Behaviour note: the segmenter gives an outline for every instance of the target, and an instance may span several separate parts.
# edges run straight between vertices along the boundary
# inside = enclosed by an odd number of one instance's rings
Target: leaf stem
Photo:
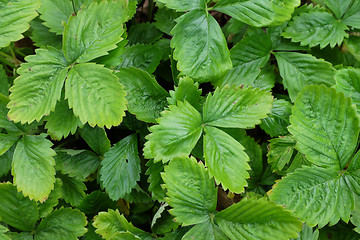
[[[153,0],[149,0],[149,4],[148,17],[148,21],[151,22],[154,8],[154,5]]]
[[[10,102],[10,101],[9,97],[5,96],[4,94],[0,93],[0,102],[6,104],[9,102]]]

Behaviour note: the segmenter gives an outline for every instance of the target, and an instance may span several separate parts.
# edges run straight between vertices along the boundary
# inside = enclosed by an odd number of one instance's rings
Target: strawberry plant
[[[360,156],[359,145],[360,119],[360,1],[354,0],[180,0],[1,0],[0,8],[0,239],[160,239],[164,240],[183,239],[267,239],[360,239]]]

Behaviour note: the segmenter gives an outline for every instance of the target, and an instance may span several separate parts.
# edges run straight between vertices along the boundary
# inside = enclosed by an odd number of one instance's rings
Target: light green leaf
[[[289,118],[290,114],[291,116],[291,111],[292,105],[291,103],[285,100],[281,99],[276,99],[273,104],[273,108],[271,109],[271,113],[269,113],[267,118],[262,119],[260,126],[264,131],[272,137],[275,137],[280,135],[284,135],[288,134],[287,126],[290,125]]]
[[[350,5],[353,1],[354,0],[324,0],[325,3],[327,7],[329,7],[335,15],[337,19],[341,19],[343,16],[345,12],[347,12],[348,9]]]
[[[309,54],[305,54],[293,52],[276,52],[274,54],[278,63],[280,74],[283,80],[284,87],[288,90],[291,101],[294,102],[298,93],[307,85],[316,84],[323,84],[330,87],[335,84],[334,77],[336,72],[330,63],[320,59],[318,59]]]
[[[140,159],[138,155],[138,145],[137,143],[138,139],[136,135],[132,134],[115,144],[104,156],[104,158],[101,163],[100,178],[106,191],[109,195],[112,200],[117,200],[124,197],[127,194],[131,192],[131,189],[135,187],[137,183],[140,179],[140,174],[141,170],[140,165]]]
[[[97,155],[90,151],[84,150],[63,150],[57,151],[57,155],[54,158],[56,162],[56,170],[61,172],[62,174],[66,174],[70,177],[78,178],[80,180],[84,181],[88,176],[96,171],[100,164],[100,159]]]
[[[360,61],[360,36],[358,36],[350,35],[348,39],[345,39],[344,43],[347,50],[359,61]]]
[[[196,225],[189,231],[183,236],[182,240],[195,240],[193,239],[202,240],[228,240],[229,238],[223,233],[219,227],[210,221],[207,221]]]
[[[209,221],[216,208],[217,200],[217,190],[215,187],[214,181],[210,178],[207,170],[202,163],[198,163],[195,158],[181,157],[183,158],[176,158],[171,161],[168,166],[165,166],[165,173],[161,174],[165,183],[164,188],[166,188],[168,197],[166,200],[171,207],[170,213],[176,217],[176,221],[181,222],[183,226],[195,224],[207,221]]]
[[[224,190],[229,189],[231,192],[240,193],[244,191],[244,187],[248,185],[246,179],[249,178],[249,173],[246,171],[251,169],[247,162],[249,161],[249,157],[244,151],[244,147],[236,140],[226,133],[214,127],[207,126],[205,127],[204,146],[204,151],[205,163],[208,168],[210,175],[214,177],[217,183],[222,185]]]
[[[126,69],[120,69],[116,74],[118,77],[120,82],[125,86],[125,90],[127,94],[126,98],[128,102],[127,107],[128,107],[128,111],[136,116],[136,118],[142,121],[154,123],[156,118],[160,117],[160,112],[167,106],[166,99],[168,93],[159,85],[154,77],[148,73],[140,69],[134,68],[133,67]]]
[[[23,194],[17,191],[16,187],[15,187],[10,183],[0,183],[0,215],[1,221],[6,223],[22,231],[32,231],[35,227],[35,225],[38,219],[38,209],[36,203],[28,198],[23,196]]]
[[[174,91],[170,90],[170,97],[166,98],[169,105],[176,105],[177,100],[183,101],[187,100],[186,101],[199,111],[201,111],[201,106],[202,96],[201,98],[202,91],[203,90],[199,89],[199,84],[188,77],[182,77],[184,78],[180,78],[177,88],[176,85]]]
[[[342,69],[338,70],[335,76],[336,83],[335,88],[338,92],[343,92],[346,97],[350,97],[352,100],[352,102],[356,104],[357,108],[357,113],[360,114],[360,69],[349,68],[347,69]]]
[[[142,239],[128,231],[124,232],[118,232],[113,235],[110,239],[111,240],[140,240]]]
[[[19,40],[23,38],[23,36],[21,33],[25,32],[30,27],[29,22],[33,19],[38,15],[36,11],[40,6],[40,0],[7,0],[0,2],[0,48],[8,46],[10,42]]]
[[[63,183],[62,188],[62,196],[66,203],[70,203],[72,207],[73,206],[79,206],[86,195],[85,192],[86,188],[87,189],[85,184],[79,179],[78,178],[70,177],[67,175],[59,174],[56,176],[59,176]]]
[[[356,108],[353,106],[350,98],[346,98],[342,93],[337,93],[334,89],[316,85],[306,87],[299,94],[292,111],[292,115],[290,118],[291,126],[288,127],[289,131],[297,142],[296,147],[301,153],[305,154],[307,159],[311,162],[315,164],[326,168],[343,169],[349,161],[353,153],[357,146],[357,142],[360,128],[359,125],[359,119],[356,114]]]
[[[284,136],[279,138],[274,138],[268,141],[271,143],[268,146],[268,150],[269,150],[267,154],[268,159],[268,163],[270,164],[273,171],[281,171],[285,166],[285,165],[289,163],[293,154],[296,142],[292,137],[288,136]]]
[[[122,121],[123,116],[125,115],[126,103],[125,97],[126,93],[123,89],[123,85],[119,82],[117,77],[111,73],[112,71],[100,65],[93,63],[76,64],[68,73],[68,77],[65,84],[65,98],[68,99],[69,106],[73,109],[75,116],[78,116],[84,125],[87,121],[93,128],[96,124],[100,127],[106,126],[108,128],[119,125]]]
[[[360,208],[358,207],[357,206],[353,212],[352,211],[351,223],[355,225],[357,227],[354,230],[359,233],[360,233]]]
[[[166,162],[175,157],[180,157],[185,155],[189,155],[193,148],[194,148],[202,133],[202,120],[199,112],[187,102],[178,101],[177,105],[173,105],[169,106],[169,110],[162,111],[162,117],[158,118],[157,121],[159,125],[154,125],[148,129],[152,132],[145,137],[148,141],[145,143],[144,152],[144,156],[149,159],[153,157],[155,162],[161,161]]]
[[[245,86],[249,86],[253,83],[256,78],[260,73],[261,69],[269,60],[270,56],[270,52],[272,49],[272,44],[270,36],[260,29],[249,36],[244,38],[233,47],[230,52],[232,61],[234,68],[228,71],[226,75],[218,80],[214,81],[216,86],[223,87],[227,84],[231,85],[234,84],[238,86],[243,84]]]
[[[45,117],[46,122],[45,128],[47,129],[47,133],[50,135],[53,140],[60,140],[64,137],[65,139],[70,133],[73,134],[76,132],[77,128],[82,126],[81,122],[78,118],[74,116],[73,111],[70,109],[66,100],[61,100],[56,103],[55,111],[50,113],[50,115]]]
[[[96,229],[96,233],[100,234],[104,239],[112,239],[114,235],[115,235],[120,232],[125,232],[129,231],[142,239],[147,240],[147,234],[141,230],[135,227],[130,223],[127,220],[124,216],[125,215],[120,214],[118,210],[113,210],[109,209],[108,212],[99,212],[97,216],[95,216],[94,220],[93,225]]]
[[[302,227],[302,223],[289,212],[284,209],[283,207],[275,205],[275,203],[269,201],[265,198],[258,199],[254,198],[243,198],[243,200],[216,214],[215,218],[217,221],[222,231],[232,240],[243,239],[266,240],[286,240],[290,238],[295,238]]]
[[[12,239],[10,240],[34,240],[33,234],[32,234],[29,232],[19,232],[21,233],[13,232],[8,232],[6,235]]]
[[[72,63],[79,63],[86,62],[101,56],[107,55],[109,51],[116,48],[116,44],[122,40],[122,35],[124,31],[123,24],[135,14],[135,1],[120,0],[118,1],[102,1],[99,5],[94,1],[87,9],[83,9],[76,14],[75,16],[71,15],[67,24],[64,23],[63,49],[66,59]]]
[[[148,166],[146,173],[146,175],[150,176],[148,178],[149,185],[148,189],[151,193],[153,199],[163,202],[167,191],[160,186],[164,183],[161,177],[160,173],[164,171],[164,166],[162,162],[158,162],[154,163],[153,160],[149,160],[146,164],[146,166]]]
[[[286,38],[290,38],[294,42],[300,42],[301,46],[308,46],[313,47],[319,45],[321,49],[325,47],[329,44],[332,49],[336,45],[340,45],[343,41],[345,37],[349,37],[346,31],[349,28],[343,23],[334,18],[331,14],[327,12],[317,11],[313,11],[309,13],[303,13],[298,16],[294,17],[293,21],[289,23],[288,27],[285,30],[282,35]]]
[[[62,209],[56,210],[43,219],[38,227],[34,237],[35,240],[63,239],[72,240],[76,240],[81,236],[85,234],[87,230],[85,227],[87,223],[86,217],[83,213],[76,209],[66,208],[60,208]]]
[[[39,213],[39,217],[42,218],[46,217],[46,216],[52,212],[54,207],[58,205],[59,201],[59,198],[62,197],[62,185],[63,185],[62,181],[58,178],[57,177],[54,186],[54,188],[49,195],[48,199],[45,202],[41,203],[38,204]]]
[[[43,48],[46,48],[47,46],[51,46],[57,49],[61,49],[62,47],[62,37],[52,32],[50,32],[49,28],[48,28],[42,24],[44,23],[38,18],[33,19],[30,24],[31,26],[31,33],[30,37],[32,41],[33,41],[35,46]]]
[[[173,9],[179,12],[185,12],[190,10],[199,9],[206,9],[208,1],[210,0],[184,0],[180,2],[181,1],[175,0],[157,0],[157,2],[160,2],[166,5],[167,8]]]
[[[4,175],[8,174],[11,169],[13,156],[14,151],[16,146],[14,144],[11,148],[2,155],[0,157],[0,177]]]
[[[154,24],[156,28],[165,33],[168,35],[171,35],[171,31],[176,24],[175,18],[176,19],[182,15],[182,13],[177,12],[168,8],[161,8],[159,9],[158,9],[154,16],[154,20],[155,20]],[[179,3],[176,3],[174,0],[175,4],[177,4]],[[190,1],[188,2],[192,2],[194,1]]]
[[[68,20],[70,16],[73,12],[73,8],[72,3],[70,0],[42,0],[41,3],[42,3],[40,9],[39,8],[40,17],[44,22],[44,26],[49,27],[50,31],[56,33],[57,35],[61,35],[62,34],[64,29],[63,24],[63,23],[67,23]]]
[[[298,234],[300,235],[295,239],[293,240],[318,240],[319,238],[319,230],[317,229],[316,228],[313,232],[313,228],[309,227],[305,222],[303,225],[302,231]]]
[[[274,0],[276,1],[268,0],[245,0],[241,1],[233,0],[221,0],[214,6],[214,10],[222,12],[229,15],[234,18],[249,25],[257,27],[262,27],[272,25],[279,25],[290,19],[295,7],[300,5],[300,0]]]
[[[104,128],[96,127],[98,126],[92,127],[91,127],[87,124],[85,124],[83,128],[79,129],[80,136],[84,139],[90,148],[96,153],[101,156],[102,156],[110,149],[111,145],[110,141],[107,136],[107,134]]]
[[[15,135],[7,134],[0,133],[0,156],[2,155],[7,151],[15,144],[19,137],[20,136]]]
[[[188,76],[200,82],[207,82],[223,76],[228,69],[232,68],[232,64],[230,58],[230,53],[227,47],[226,41],[219,25],[213,17],[204,10],[193,10],[193,11],[186,13],[177,19],[177,24],[171,32],[174,36],[171,41],[171,47],[174,48],[173,58],[178,61],[177,66],[182,75]]]
[[[67,70],[68,63],[61,52],[51,47],[47,49],[36,49],[36,55],[27,56],[25,59],[27,63],[22,64],[18,71],[20,75],[19,77],[15,79],[14,84],[10,89],[11,93],[9,98],[11,100],[7,106],[10,110],[8,114],[9,118],[15,122],[30,123],[35,120],[38,121],[44,116],[55,110],[56,102],[61,98],[61,92],[68,69]]]
[[[131,26],[128,32],[128,35],[129,45],[142,44],[151,44],[155,42],[161,38],[163,34],[163,33],[158,30],[153,23],[147,22],[143,23],[139,23]]]
[[[312,227],[318,224],[320,229],[328,223],[335,225],[341,219],[348,223],[351,211],[354,209],[354,201],[355,193],[353,192],[352,185],[354,182],[351,175],[347,173],[343,175],[336,170],[320,168],[316,166],[309,167],[305,166],[288,175],[275,185],[269,193],[271,199],[280,204],[286,206],[286,208],[293,211],[295,215]]]
[[[273,98],[271,93],[258,89],[237,87],[233,86],[226,86],[221,89],[217,88],[213,94],[210,93],[207,97],[203,109],[203,120],[206,125],[228,128],[253,128],[256,124],[260,124],[262,118],[266,117],[272,107]]]
[[[162,57],[161,50],[158,46],[149,44],[137,44],[126,48],[126,50],[120,55],[121,61],[119,65],[115,67],[115,69],[126,68],[132,67],[139,68],[149,73],[153,73],[156,69],[159,64]]]
[[[9,231],[5,226],[1,225],[0,226],[0,240],[11,240],[11,238],[9,236],[5,235],[7,231],[8,232]]]
[[[349,25],[355,28],[359,29],[360,27],[360,2],[355,0],[354,0],[351,6],[349,6],[344,16],[343,15],[343,20],[342,22],[347,25]]]
[[[13,183],[18,187],[16,188],[31,199],[42,202],[46,200],[54,186],[55,180],[55,168],[54,170],[55,160],[51,157],[56,154],[54,150],[51,149],[52,143],[44,137],[46,135],[34,136],[26,135],[18,142],[13,156],[12,169],[12,175],[14,176]]]

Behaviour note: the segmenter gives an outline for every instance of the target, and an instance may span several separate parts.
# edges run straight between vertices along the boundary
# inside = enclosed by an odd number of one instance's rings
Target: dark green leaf
[[[161,38],[163,34],[157,29],[153,23],[146,22],[148,23],[141,23],[134,25],[131,26],[129,30],[128,35],[129,45],[140,44],[150,44],[155,42]]]
[[[103,156],[110,148],[111,144],[109,138],[108,140],[107,135],[104,128],[96,127],[90,127],[87,123],[83,128],[79,129],[79,132],[81,136],[86,142],[93,151],[99,155]]]
[[[85,193],[86,187],[84,183],[80,180],[77,178],[70,177],[67,175],[59,174],[59,176],[63,183],[62,188],[62,197],[64,198],[65,202],[69,203],[73,206],[79,206],[82,201],[85,197]]]

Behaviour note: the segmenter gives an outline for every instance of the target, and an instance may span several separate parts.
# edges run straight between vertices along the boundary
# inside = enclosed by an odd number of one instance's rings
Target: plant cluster
[[[155,0],[0,0],[0,239],[28,240],[71,239],[217,240],[360,239],[360,153],[359,149],[360,115],[360,0]]]

